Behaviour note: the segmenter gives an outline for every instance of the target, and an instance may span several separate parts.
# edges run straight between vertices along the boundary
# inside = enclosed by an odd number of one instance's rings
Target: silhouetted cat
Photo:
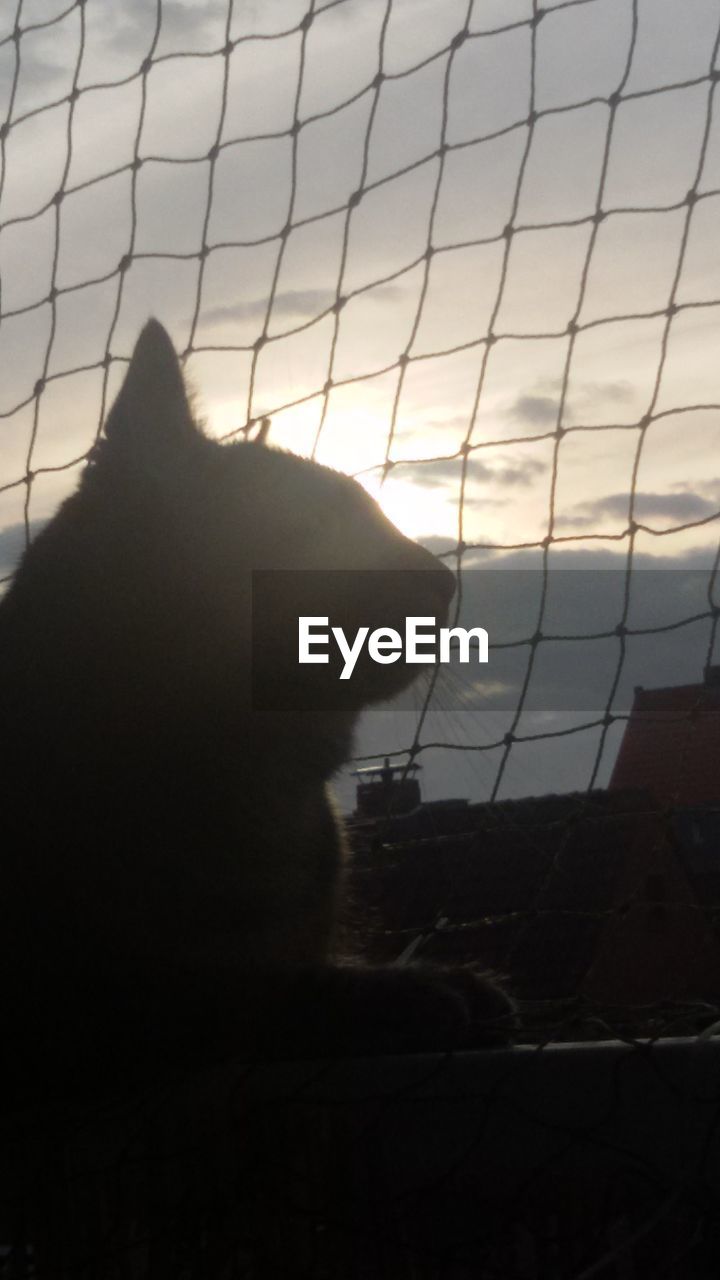
[[[338,1054],[460,1045],[472,1025],[490,1040],[510,1007],[493,983],[464,971],[346,967],[332,961],[336,902],[344,850],[342,828],[328,797],[326,782],[348,757],[354,720],[364,704],[395,693],[414,674],[401,664],[360,668],[337,706],[252,708],[251,569],[324,571],[336,621],[364,616],[401,627],[407,614],[432,615],[443,623],[454,588],[453,576],[428,553],[401,536],[359,485],[342,475],[255,442],[219,445],[203,436],[191,415],[177,358],[161,325],[151,321],[143,331],[99,445],[78,489],[27,552],[0,610],[2,772],[0,924],[3,1069],[12,1088],[51,1081],[82,1086],[168,1058],[204,1061],[228,1054]],[[393,589],[375,599],[333,598],[334,570],[392,570]]]

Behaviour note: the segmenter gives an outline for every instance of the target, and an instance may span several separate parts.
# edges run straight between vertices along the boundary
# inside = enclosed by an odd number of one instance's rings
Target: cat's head
[[[77,622],[75,638],[89,664],[105,655],[109,671],[116,670],[121,687],[137,671],[148,691],[167,686],[168,697],[188,698],[200,707],[219,705],[235,687],[248,697],[247,674],[254,654],[256,672],[262,666],[276,695],[275,710],[292,705],[298,650],[298,614],[324,615],[351,635],[361,626],[403,628],[407,615],[430,615],[443,626],[454,589],[453,576],[437,559],[399,533],[361,486],[351,478],[257,441],[220,444],[203,435],[194,418],[177,357],[163,326],[152,320],[141,334],[99,445],[78,491],[36,542],[38,564],[52,558]],[[343,717],[350,721],[364,705],[390,697],[410,682],[419,668],[372,663],[364,657],[342,689],[334,672]],[[252,572],[262,573],[262,616],[253,618]],[[317,667],[305,672],[304,699],[312,695],[313,674],[329,676]]]

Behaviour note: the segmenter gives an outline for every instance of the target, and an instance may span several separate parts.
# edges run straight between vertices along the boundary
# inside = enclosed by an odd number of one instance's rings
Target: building
[[[650,689],[636,687],[633,705],[609,786],[612,791],[635,788],[648,790],[660,804],[678,806],[720,806],[720,666],[708,666],[703,684]]]
[[[720,668],[710,667],[703,684],[637,692],[609,790],[478,804],[457,801],[423,804],[416,779],[417,803],[409,809],[398,770],[363,774],[357,812],[350,828],[356,853],[352,884],[353,918],[348,924],[358,950],[372,962],[424,960],[445,964],[482,964],[505,976],[511,990],[526,1006],[528,1028],[557,1024],[563,1009],[581,1008],[596,1015],[606,1010],[613,1027],[637,1033],[681,1028],[684,1010],[692,1020],[720,1003]]]

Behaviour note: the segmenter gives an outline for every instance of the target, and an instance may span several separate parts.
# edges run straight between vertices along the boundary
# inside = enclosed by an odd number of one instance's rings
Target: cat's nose
[[[427,585],[431,592],[437,599],[444,609],[448,607],[455,593],[456,587],[455,575],[442,563],[437,562],[437,566],[424,572],[428,580]]]
[[[438,626],[444,625],[448,617],[450,603],[455,593],[456,583],[454,574],[441,563],[436,560],[434,565],[421,570],[416,574],[415,590],[416,594],[415,609],[436,617]]]
[[[400,596],[405,599],[404,576],[409,593],[408,600],[415,601],[411,613],[423,612],[435,615],[443,624],[456,589],[456,578],[452,571],[432,553],[418,544],[406,540],[401,555],[396,558],[394,566],[399,572],[398,588]]]

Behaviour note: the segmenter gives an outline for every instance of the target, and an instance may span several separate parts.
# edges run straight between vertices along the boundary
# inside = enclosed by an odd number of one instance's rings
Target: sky
[[[442,554],[468,543],[464,615],[483,613],[482,570],[504,569],[514,585],[510,619],[522,615],[528,569],[538,572],[547,535],[549,569],[598,575],[627,565],[630,491],[635,484],[633,570],[663,570],[657,595],[687,607],[688,570],[713,566],[720,518],[720,109],[712,109],[720,0],[548,0],[534,29],[532,0],[260,0],[230,6],[227,0],[87,1],[82,8],[65,0],[22,0],[15,42],[15,4],[0,8],[0,121],[5,119],[0,200],[0,484],[0,572],[6,572],[24,543],[25,471],[33,471],[28,520],[37,528],[72,488],[142,322],[152,313],[165,322],[181,352],[210,433],[220,437],[267,413],[273,442],[359,476],[402,530]],[[426,794],[483,797],[493,790],[511,711],[492,706],[499,656],[467,704],[438,694],[420,738],[474,748],[424,752]],[[602,742],[599,729],[512,746],[499,794],[526,794],[606,783],[620,731],[616,725]],[[679,628],[671,655],[654,634],[627,667],[647,685],[700,678],[710,637],[707,623]],[[415,738],[416,713],[402,709],[368,716],[358,737],[358,754],[403,748]],[[543,692],[528,724],[531,735],[592,718]],[[581,646],[570,683],[604,706],[595,659]],[[568,671],[567,647],[546,643],[554,676],[542,687],[556,690]],[[594,595],[608,604],[598,629],[618,622],[618,602],[604,585]],[[587,596],[566,586],[567,601],[583,617]],[[502,679],[517,696],[518,676]]]

